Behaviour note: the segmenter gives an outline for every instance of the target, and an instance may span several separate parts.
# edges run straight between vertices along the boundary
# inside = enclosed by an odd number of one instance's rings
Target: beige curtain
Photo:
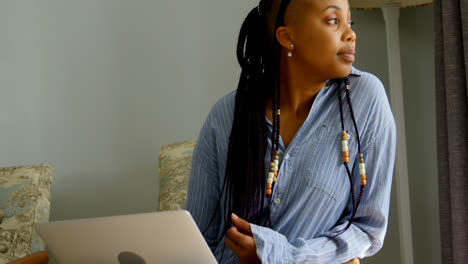
[[[437,128],[438,165],[439,181],[439,196],[442,263],[446,264],[453,263],[459,264],[468,263],[468,91],[467,87],[468,51],[468,0],[434,0],[435,55]]]

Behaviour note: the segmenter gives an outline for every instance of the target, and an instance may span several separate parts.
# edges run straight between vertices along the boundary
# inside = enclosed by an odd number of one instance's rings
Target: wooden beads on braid
[[[343,162],[345,163],[349,163],[349,154],[348,141],[350,138],[349,134],[345,131],[342,131],[342,142]],[[367,184],[366,177],[365,165],[362,152],[359,155],[359,167],[360,171],[361,185],[364,186]]]
[[[272,141],[272,160],[269,165],[270,165],[270,169],[268,173],[266,185],[266,189],[265,194],[270,197],[272,195],[274,183],[276,183],[278,174],[279,158],[279,152],[278,147],[279,149],[280,125],[280,114],[279,93],[279,89],[277,89],[277,93],[273,100],[273,128],[272,135],[273,133]],[[273,152],[274,148],[276,152]]]
[[[364,186],[367,184],[366,177],[365,165],[363,155],[364,154],[360,153],[359,156],[360,161],[359,166],[360,171],[361,185]]]
[[[349,133],[348,135],[346,131],[342,131],[342,142],[343,160],[346,163],[350,162],[349,161],[349,154],[348,141],[350,138]]]
[[[267,182],[266,187],[266,195],[270,195],[272,194],[273,184],[274,183],[277,181],[277,176],[279,160],[279,151],[276,151],[275,154],[273,161],[269,163],[270,167],[270,170],[268,174]]]

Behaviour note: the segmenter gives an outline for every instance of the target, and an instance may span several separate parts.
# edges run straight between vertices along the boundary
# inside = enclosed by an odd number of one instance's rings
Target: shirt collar
[[[353,65],[351,71],[350,75],[352,75],[361,76],[362,72],[354,67]]]

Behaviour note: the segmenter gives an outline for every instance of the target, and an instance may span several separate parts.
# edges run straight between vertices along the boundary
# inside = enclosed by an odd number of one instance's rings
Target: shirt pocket
[[[309,187],[318,188],[336,200],[340,200],[346,197],[349,193],[350,186],[349,179],[346,169],[343,163],[343,159],[341,138],[341,130],[336,130],[322,129],[320,132],[318,137],[313,142],[311,151],[312,157],[305,167],[304,176]],[[349,130],[350,139],[348,145],[350,157],[349,168],[352,171],[356,153],[356,140],[353,133]]]

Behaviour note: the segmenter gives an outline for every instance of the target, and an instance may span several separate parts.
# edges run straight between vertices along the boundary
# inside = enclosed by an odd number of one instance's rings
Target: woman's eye
[[[334,18],[329,20],[328,19],[328,23],[331,25],[337,25],[338,23],[338,18]],[[355,24],[354,23],[353,21],[349,21],[348,23],[349,27],[351,27]]]
[[[338,24],[338,20],[339,19],[336,18],[328,20],[328,23],[334,25]]]

